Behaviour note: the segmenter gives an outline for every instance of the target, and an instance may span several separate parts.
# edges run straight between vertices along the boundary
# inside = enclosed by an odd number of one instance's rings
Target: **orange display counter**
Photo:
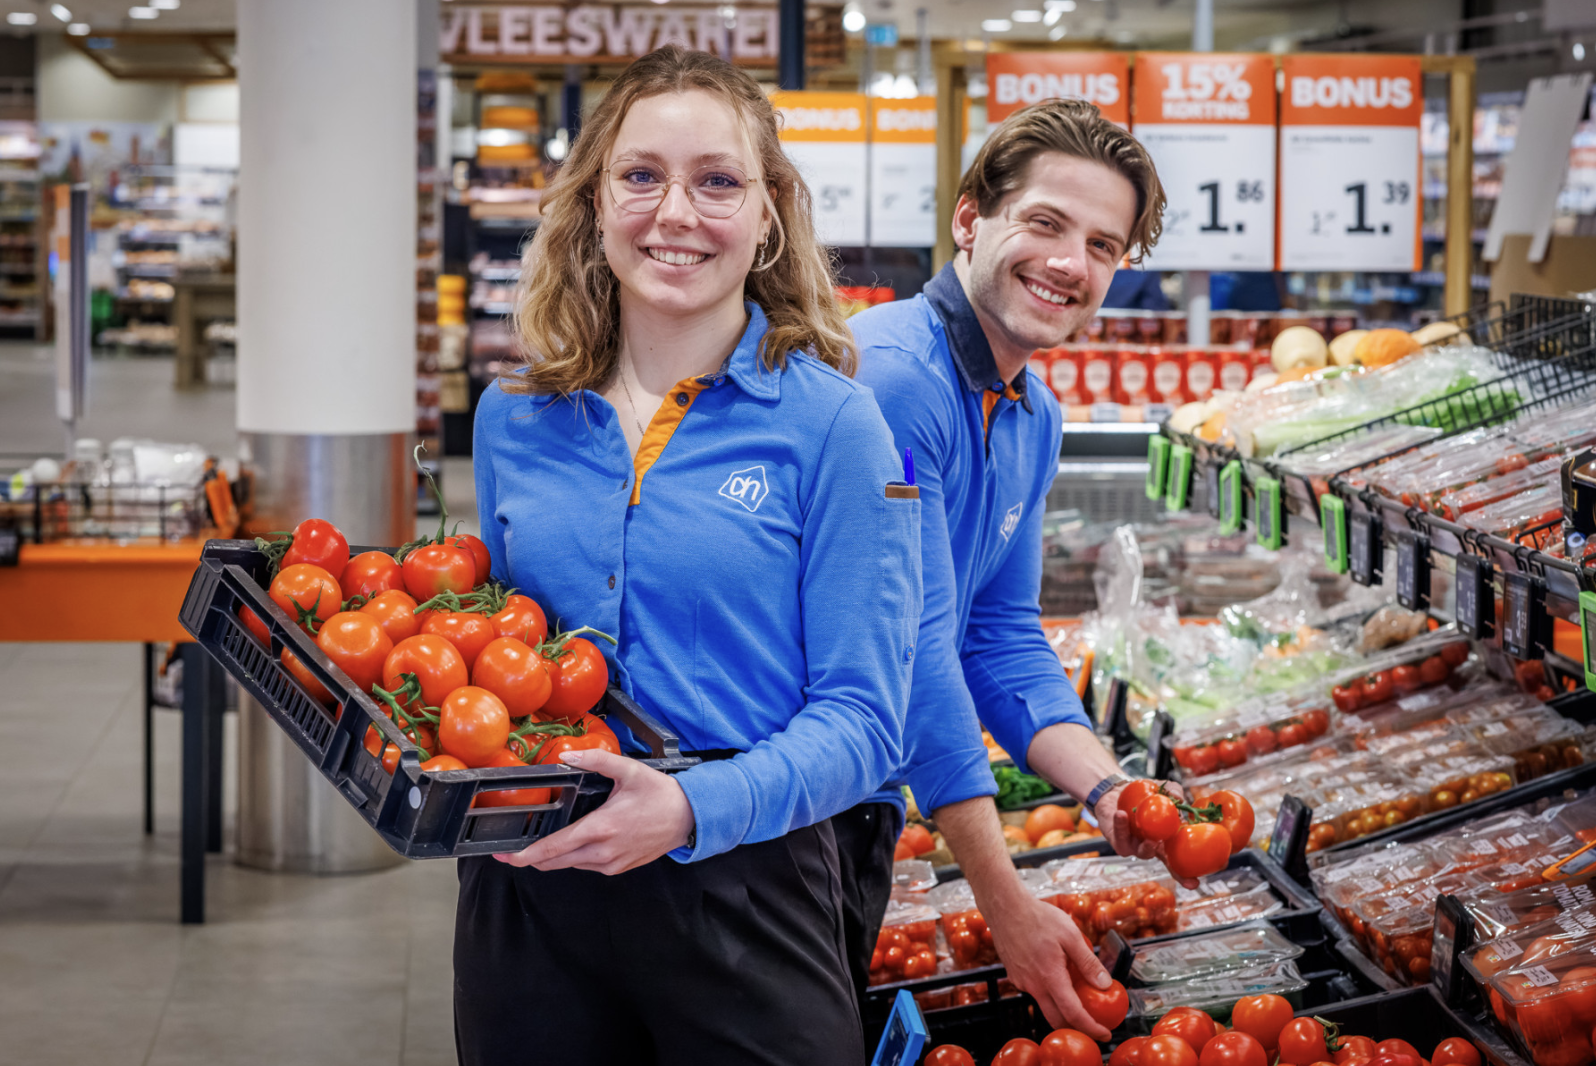
[[[0,641],[84,642],[91,641],[154,643],[190,640],[178,622],[179,611],[204,545],[198,539],[169,543],[156,542],[113,545],[101,542],[22,544],[17,567],[0,567],[0,602],[13,607],[0,613]]]

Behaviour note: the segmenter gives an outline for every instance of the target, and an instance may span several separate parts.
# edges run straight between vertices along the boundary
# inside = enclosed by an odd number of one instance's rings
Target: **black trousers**
[[[861,803],[833,817],[841,873],[843,918],[848,966],[857,996],[862,1000],[868,983],[869,965],[892,889],[893,859],[897,840],[903,829],[903,817],[895,806],[889,803]]]
[[[456,1045],[461,1066],[528,1064],[539,1066],[699,1066],[741,1064],[853,1066],[867,1062],[858,1009],[845,962],[837,849],[831,825],[824,823],[688,865],[665,858],[615,877],[575,869],[549,872],[509,867],[489,857],[462,859],[454,952]]]

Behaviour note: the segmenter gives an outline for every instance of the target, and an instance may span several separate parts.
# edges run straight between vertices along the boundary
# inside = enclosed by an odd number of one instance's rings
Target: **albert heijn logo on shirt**
[[[738,502],[750,512],[756,512],[769,492],[765,469],[761,464],[732,472],[719,490],[719,495]]]
[[[1023,503],[1017,503],[1005,513],[1003,522],[1000,528],[1000,534],[1005,541],[1009,540],[1019,523],[1023,509]]]

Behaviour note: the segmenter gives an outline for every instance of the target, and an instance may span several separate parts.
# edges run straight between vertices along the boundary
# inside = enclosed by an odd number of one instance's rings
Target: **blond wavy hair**
[[[781,369],[790,353],[806,352],[850,377],[857,367],[858,351],[835,293],[832,266],[814,231],[811,192],[779,144],[777,112],[753,78],[717,56],[670,45],[639,58],[624,69],[584,125],[567,161],[541,200],[542,223],[525,249],[513,320],[526,372],[501,375],[500,387],[509,392],[564,395],[602,387],[616,370],[620,337],[619,284],[606,262],[599,237],[595,200],[606,159],[628,110],[637,99],[701,89],[725,101],[742,120],[764,179],[757,188],[773,220],[774,246],[763,267],[751,270],[744,283],[745,297],[762,307],[768,322],[760,353],[768,369]]]

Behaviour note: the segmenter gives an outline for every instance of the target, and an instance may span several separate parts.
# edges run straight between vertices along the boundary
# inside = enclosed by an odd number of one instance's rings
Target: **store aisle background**
[[[208,860],[208,925],[178,925],[180,715],[173,711],[155,712],[156,825],[153,838],[141,829],[141,669],[137,644],[0,644],[0,745],[9,769],[0,778],[0,1048],[0,1058],[39,1066],[93,1062],[107,1066],[393,1064],[412,1066],[453,1063],[451,954],[456,883],[453,861],[414,862],[374,874],[328,877],[260,873],[233,865],[230,855],[236,806],[236,721],[226,716],[224,853]],[[234,455],[234,392],[226,386],[176,393],[170,358],[94,359],[90,411],[79,433],[107,441],[121,434],[198,442],[220,455]],[[0,452],[59,453],[63,437],[54,415],[51,349],[32,345],[0,345]],[[469,459],[449,459],[443,477],[450,512],[476,527]]]

